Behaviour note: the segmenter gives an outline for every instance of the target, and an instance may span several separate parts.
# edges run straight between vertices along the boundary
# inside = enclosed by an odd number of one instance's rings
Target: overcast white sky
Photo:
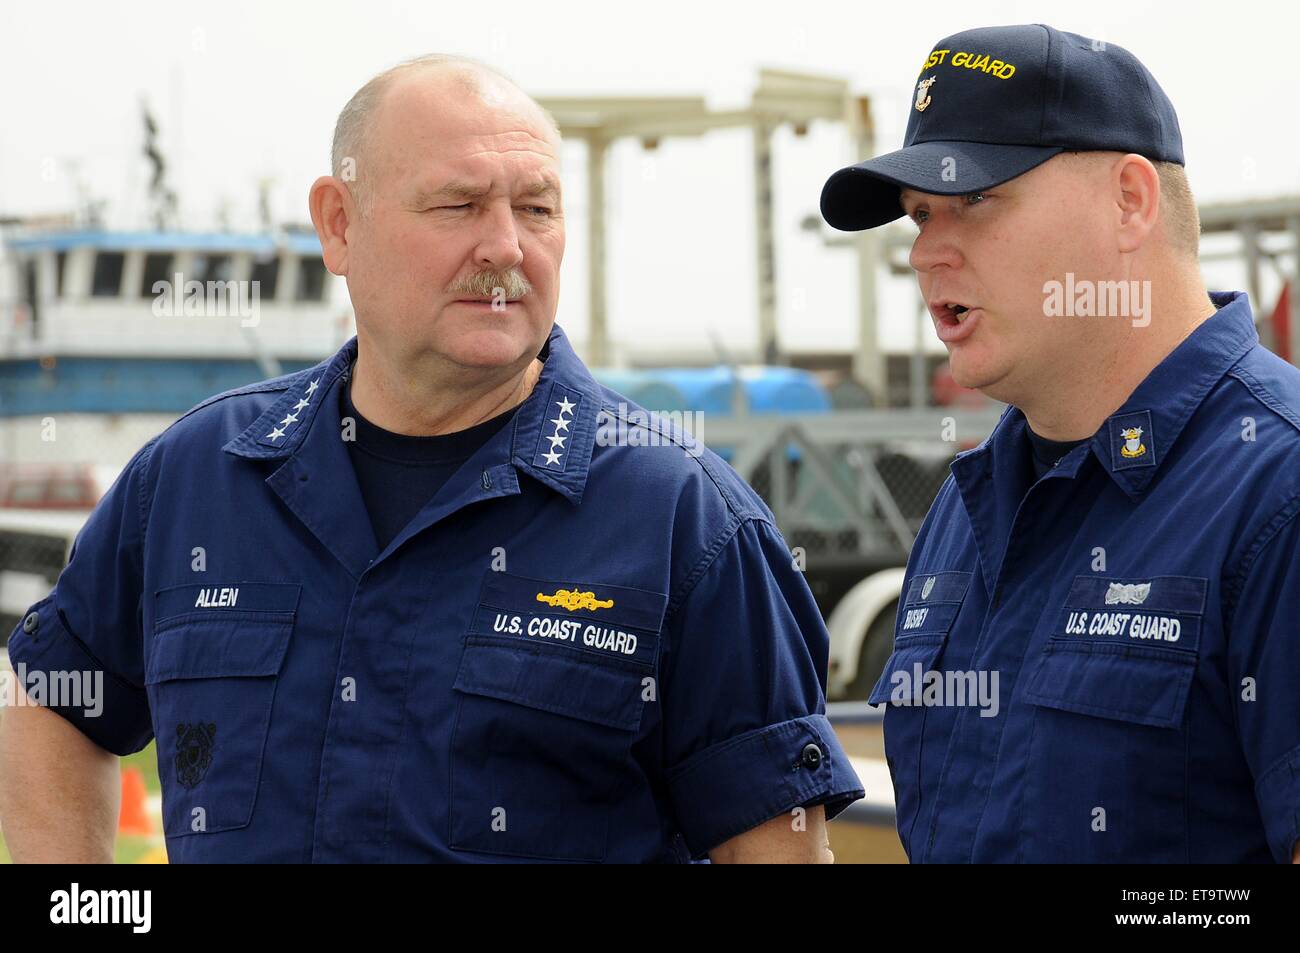
[[[256,182],[274,179],[274,209],[281,220],[306,221],[307,185],[326,169],[329,139],[337,112],[355,89],[375,72],[410,56],[433,51],[469,54],[497,65],[535,95],[705,95],[715,107],[744,105],[763,66],[844,78],[873,99],[881,151],[900,147],[913,76],[935,40],[966,28],[1006,23],[1041,22],[1128,47],[1147,64],[1179,110],[1192,184],[1202,202],[1300,193],[1300,7],[1269,2],[1022,2],[878,4],[835,2],[665,2],[625,5],[602,2],[389,3],[379,2],[58,2],[8,0],[0,18],[0,215],[65,211],[75,204],[74,167],[94,194],[108,200],[110,225],[138,227],[149,168],[141,155],[140,97],[147,97],[159,118],[187,228],[212,228],[223,201],[236,228],[255,223]],[[666,144],[651,157],[629,142],[616,150],[610,166],[610,309],[614,338],[624,349],[674,339],[704,343],[712,332],[736,346],[755,340],[751,153],[747,133],[732,131]],[[827,124],[802,141],[782,136],[776,157],[779,303],[782,340],[799,350],[847,347],[855,333],[854,262],[797,226],[816,206],[825,175],[852,159],[842,130]],[[580,339],[586,325],[584,163],[580,146],[567,151],[565,175],[570,234],[559,320]],[[911,339],[911,282],[884,291],[884,337],[894,345]]]

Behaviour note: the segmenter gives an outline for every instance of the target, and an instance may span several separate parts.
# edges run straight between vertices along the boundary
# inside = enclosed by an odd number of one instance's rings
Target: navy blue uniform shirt
[[[822,804],[832,817],[863,792],[823,713],[828,638],[812,596],[762,501],[716,456],[669,446],[628,446],[597,439],[598,415],[626,401],[595,383],[557,327],[547,343],[541,380],[507,426],[481,446],[382,551],[377,551],[340,427],[338,389],[356,351],[355,338],[317,367],[216,396],[191,411],[136,454],[84,527],[53,592],[35,605],[8,643],[12,660],[32,671],[103,671],[106,698],[98,718],[76,707],[57,709],[94,742],[119,755],[139,750],[156,735],[169,857],[174,861],[366,861],[476,860],[683,861],[796,806]]]
[[[958,456],[923,525],[908,564],[893,654],[870,700],[890,703],[884,716],[886,752],[895,788],[898,830],[911,860],[951,862],[1290,862],[1300,812],[1300,372],[1260,345],[1245,294],[1215,294],[1218,310],[1167,356],[1095,434],[1036,480],[1024,464],[1027,426],[1022,412],[1010,407],[984,444]]]

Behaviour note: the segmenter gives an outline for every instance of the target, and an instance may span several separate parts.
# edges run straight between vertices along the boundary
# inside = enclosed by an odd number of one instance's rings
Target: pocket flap
[[[888,660],[880,678],[867,699],[870,704],[882,704],[890,702],[894,689],[895,673],[902,672],[906,674],[907,681],[899,679],[899,688],[905,691],[909,680],[911,684],[910,694],[913,705],[920,701],[924,678],[918,676],[932,669],[942,648],[946,634],[946,629],[941,633],[899,638],[896,642],[894,651]]]
[[[973,573],[968,571],[948,570],[939,572],[926,574],[917,573],[913,576],[903,604],[933,604],[948,603],[959,604],[963,601]]]
[[[651,673],[585,654],[578,656],[552,646],[522,644],[513,640],[468,636],[454,688],[465,693],[482,695],[619,729],[634,730],[639,726],[643,705],[643,679]]]
[[[182,625],[173,625],[155,633],[150,649],[145,682],[149,684],[170,680],[238,676],[270,676],[279,673],[293,626],[293,613],[235,613],[208,614],[201,618],[190,618]]]
[[[1024,697],[1031,704],[1087,715],[1164,728],[1177,728],[1182,722],[1187,696],[1196,663],[1195,653],[1142,646],[1085,642],[1069,644],[1052,641],[1047,645],[1028,681]]]

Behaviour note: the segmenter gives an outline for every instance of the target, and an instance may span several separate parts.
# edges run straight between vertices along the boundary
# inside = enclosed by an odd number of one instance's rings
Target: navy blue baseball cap
[[[828,178],[821,195],[821,212],[827,223],[840,230],[861,230],[883,225],[904,215],[898,197],[902,187],[938,195],[964,195],[990,188],[1019,176],[1063,151],[1116,151],[1139,154],[1151,160],[1184,164],[1181,134],[1173,104],[1136,56],[1117,46],[1037,24],[973,29],[940,40],[926,59],[915,86],[903,148],[842,169]]]

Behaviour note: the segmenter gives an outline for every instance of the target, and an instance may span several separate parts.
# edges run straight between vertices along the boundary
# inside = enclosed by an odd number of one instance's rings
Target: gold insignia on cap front
[[[919,82],[917,88],[915,107],[916,111],[924,111],[931,102],[931,97],[928,93],[929,88],[936,82],[937,77],[930,77]]]

